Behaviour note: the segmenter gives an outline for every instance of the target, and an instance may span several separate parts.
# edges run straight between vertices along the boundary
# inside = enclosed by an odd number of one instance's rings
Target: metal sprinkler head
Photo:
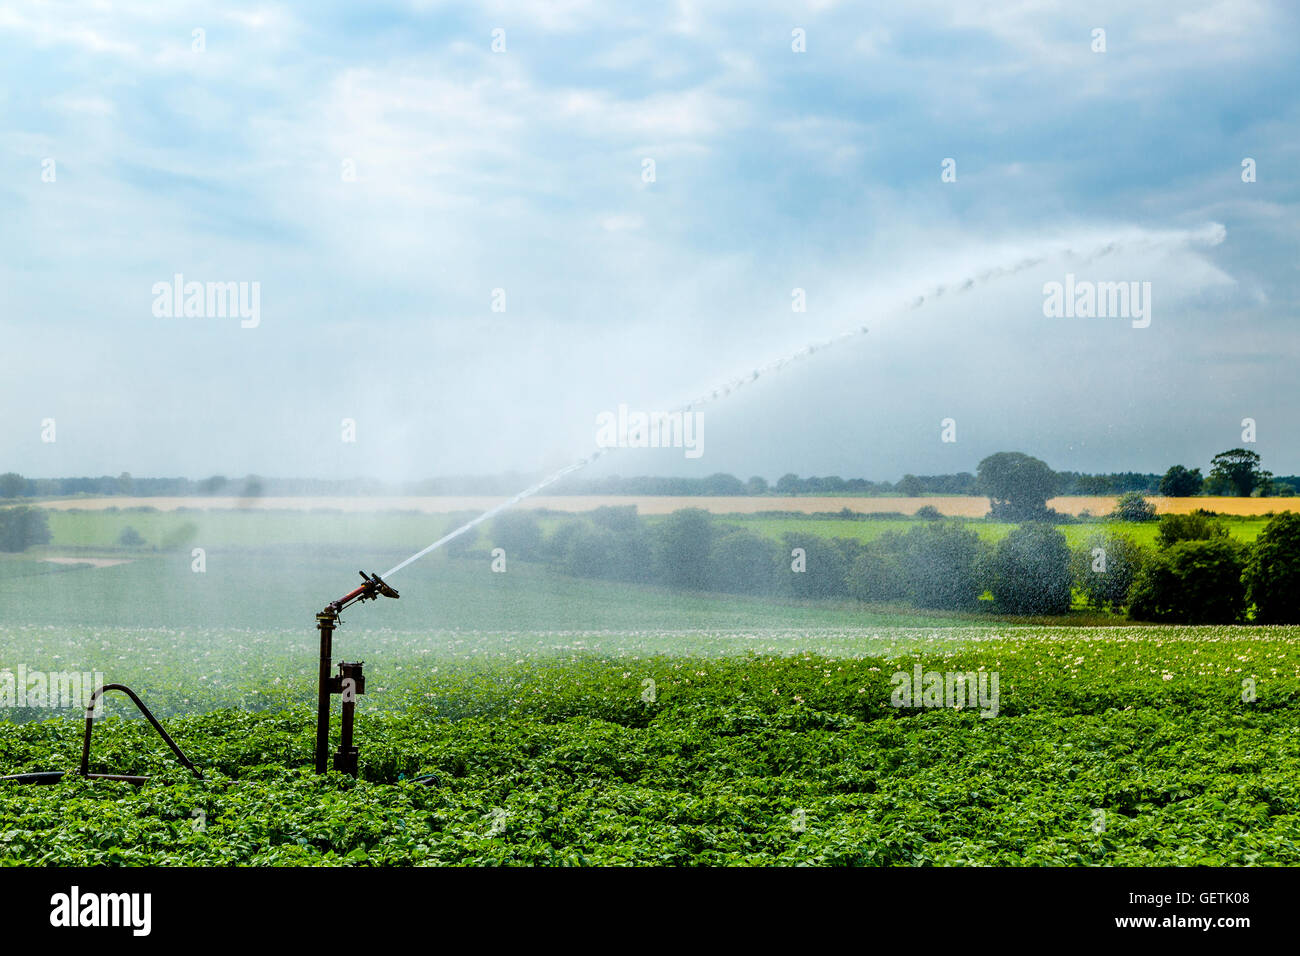
[[[377,599],[380,595],[395,599],[399,598],[400,594],[393,588],[385,582],[375,572],[368,575],[363,571],[358,572],[365,583],[347,594],[326,606],[324,613],[331,613],[336,615],[346,607],[354,603]]]

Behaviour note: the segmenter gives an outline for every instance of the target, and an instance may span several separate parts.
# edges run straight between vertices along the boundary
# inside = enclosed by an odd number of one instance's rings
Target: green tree
[[[795,494],[802,490],[802,484],[798,475],[793,473],[787,473],[779,478],[774,489],[778,494],[789,495]]]
[[[1056,494],[1060,486],[1059,476],[1043,461],[1019,452],[999,452],[987,457],[980,462],[977,469],[977,486],[980,492],[990,498],[992,517],[1010,520],[1029,520],[1048,516],[1046,501]]]
[[[680,509],[670,514],[653,529],[652,553],[655,571],[655,580],[667,586],[688,589],[701,589],[706,587],[710,577],[709,557],[717,534],[712,515],[701,509]]]
[[[1300,514],[1288,512],[1276,516],[1268,523],[1255,542],[1245,573],[1247,598],[1255,607],[1255,620],[1264,624],[1300,624]]]
[[[917,607],[957,609],[974,608],[982,590],[977,571],[981,546],[978,534],[955,523],[931,523],[912,528],[902,539],[902,550],[899,559],[906,598]]]
[[[848,591],[851,596],[859,600],[871,602],[886,602],[899,600],[908,596],[903,569],[899,554],[878,546],[874,542],[855,558],[847,574]]]
[[[1032,523],[1019,526],[997,543],[985,565],[988,585],[998,609],[1015,614],[1063,614],[1069,611],[1071,603],[1070,551],[1064,535],[1048,523]]]
[[[530,560],[541,555],[542,534],[539,522],[535,513],[531,510],[505,511],[494,519],[491,534],[493,544],[504,549],[508,557]]]
[[[781,555],[778,547],[771,539],[748,530],[736,529],[722,535],[712,544],[709,555],[709,584],[712,589],[732,593],[767,594],[775,590],[777,569]]]
[[[905,474],[895,486],[897,492],[902,495],[909,497],[916,497],[921,495],[924,489],[923,484],[917,476],[910,474]]]
[[[145,540],[136,529],[130,526],[126,526],[118,535],[117,542],[118,546],[131,547],[139,547],[145,544]]]
[[[1074,552],[1071,561],[1072,578],[1090,607],[1120,611],[1128,604],[1131,591],[1148,551],[1127,536],[1108,533],[1093,536],[1084,547]]]
[[[767,493],[769,488],[767,480],[761,476],[751,476],[746,483],[746,493],[753,496],[761,496]]]
[[[818,536],[788,533],[783,536],[784,549],[777,557],[778,579],[783,585],[784,592],[800,598],[830,598],[847,594],[847,581],[850,562],[841,547]],[[802,571],[795,570],[796,558],[793,552],[797,549],[803,549]]]
[[[0,509],[0,552],[21,552],[29,547],[47,544],[51,539],[46,512],[42,509],[25,506],[19,506]]]
[[[0,474],[0,499],[10,499],[19,497],[26,488],[26,480],[19,474],[10,471],[9,473]]]
[[[198,482],[198,490],[205,495],[214,495],[224,488],[228,484],[228,480],[225,476],[215,475]]]
[[[1165,549],[1181,541],[1228,539],[1229,535],[1228,528],[1203,509],[1198,509],[1188,514],[1169,514],[1161,516],[1156,532],[1156,543],[1159,548]]]
[[[1154,554],[1141,570],[1134,585],[1129,613],[1134,619],[1187,624],[1225,624],[1238,622],[1244,618],[1246,607],[1246,593],[1243,577],[1245,562],[1242,546],[1229,539],[1206,541],[1182,541]]]
[[[1131,522],[1144,522],[1151,521],[1156,519],[1155,509],[1140,492],[1129,492],[1119,497],[1110,518],[1115,520]]]
[[[1204,480],[1199,468],[1190,470],[1182,465],[1174,465],[1166,473],[1160,481],[1159,490],[1160,494],[1167,497],[1189,497],[1198,494],[1201,490]]]
[[[1249,497],[1257,486],[1272,476],[1260,469],[1260,456],[1255,452],[1240,448],[1236,448],[1215,455],[1211,463],[1210,479],[1220,486],[1227,485],[1237,497]]]

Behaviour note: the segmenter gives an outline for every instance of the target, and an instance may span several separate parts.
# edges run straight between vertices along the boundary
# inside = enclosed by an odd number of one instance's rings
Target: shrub
[[[1270,520],[1255,543],[1245,571],[1245,579],[1248,600],[1254,604],[1256,621],[1267,624],[1300,624],[1300,513],[1283,513]]]
[[[700,589],[706,587],[709,579],[709,558],[717,532],[712,515],[701,509],[681,509],[670,514],[653,529],[652,544],[655,580],[669,587]]]
[[[898,554],[879,548],[866,548],[853,562],[847,574],[847,589],[851,596],[862,601],[885,602],[899,600],[907,595],[901,561]]]
[[[1229,535],[1227,527],[1221,523],[1214,520],[1209,512],[1199,509],[1188,514],[1169,514],[1161,517],[1156,533],[1156,543],[1161,548],[1167,548],[1181,541],[1189,541],[1227,539]]]
[[[938,521],[943,519],[943,515],[937,508],[932,505],[925,505],[920,508],[914,513],[914,517],[920,519],[928,521]]]
[[[1134,583],[1147,555],[1147,550],[1126,536],[1115,534],[1105,534],[1092,537],[1085,547],[1074,552],[1071,563],[1073,579],[1089,606],[1100,609],[1121,610],[1127,605]]]
[[[1226,624],[1242,620],[1245,614],[1246,595],[1242,577],[1244,566],[1243,548],[1229,539],[1181,541],[1153,555],[1140,571],[1134,586],[1129,613],[1134,619],[1192,624]]]
[[[506,511],[494,519],[491,536],[494,544],[504,549],[508,556],[525,560],[535,559],[541,555],[542,547],[542,534],[539,521],[534,512],[526,511]]]
[[[1140,492],[1127,492],[1118,499],[1115,509],[1111,514],[1111,519],[1130,522],[1143,522],[1155,520],[1156,516],[1154,506],[1150,504]]]
[[[32,546],[47,544],[51,539],[47,515],[43,509],[20,506],[0,509],[0,551],[9,552],[21,552]]]
[[[591,511],[588,516],[594,524],[620,534],[635,534],[644,530],[635,505],[624,506],[601,506]]]
[[[117,540],[118,545],[126,547],[139,547],[145,544],[145,540],[136,529],[131,526],[126,526],[119,534]]]
[[[902,539],[902,551],[899,559],[904,591],[908,600],[918,607],[957,609],[974,607],[982,590],[977,576],[977,564],[980,553],[980,542],[977,534],[956,524],[932,523],[911,529]]]
[[[1070,552],[1063,534],[1049,525],[1036,523],[1019,526],[998,543],[986,563],[989,587],[998,609],[1017,614],[1062,614],[1069,611],[1071,600]]]
[[[768,538],[747,530],[733,530],[719,537],[712,546],[709,553],[710,585],[715,590],[734,593],[765,594],[774,590],[778,563],[781,559],[780,547]]]
[[[565,549],[559,563],[562,572],[574,576],[592,578],[613,578],[618,576],[617,557],[617,537],[609,529],[595,527],[585,522],[575,522],[573,529],[565,538]]]
[[[845,596],[848,592],[848,571],[851,564],[839,542],[833,543],[819,537],[789,533],[783,536],[784,550],[777,557],[778,579],[784,592],[800,598],[823,598]],[[804,550],[803,572],[795,572],[792,567],[794,560],[792,553],[797,547]]]

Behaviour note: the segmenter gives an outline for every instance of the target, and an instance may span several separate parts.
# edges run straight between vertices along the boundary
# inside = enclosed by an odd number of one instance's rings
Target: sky
[[[591,454],[601,413],[665,411],[811,344],[865,328],[700,409],[699,456],[680,448],[620,449],[591,465],[590,474],[833,474],[874,479],[969,470],[995,450],[1027,451],[1063,471],[1160,471],[1245,444],[1276,474],[1300,473],[1300,393],[1296,390],[1300,169],[1300,17],[1292,4],[1255,2],[1091,3],[1014,2],[609,4],[576,2],[366,3],[8,2],[0,13],[0,468],[33,477],[109,474],[407,479],[513,470],[540,475]],[[1045,315],[1046,287],[1137,282],[1146,317]],[[187,283],[238,283],[249,308],[231,316],[197,296],[194,314],[173,314],[175,276]]]

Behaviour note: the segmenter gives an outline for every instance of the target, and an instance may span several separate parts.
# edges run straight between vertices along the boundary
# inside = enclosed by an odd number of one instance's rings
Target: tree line
[[[1275,477],[1261,468],[1258,453],[1236,448],[1215,456],[1205,477],[1199,468],[1174,465],[1163,474],[1128,472],[1089,474],[1070,471],[1055,472],[1035,457],[1006,451],[985,458],[976,474],[905,475],[895,482],[831,476],[802,476],[790,472],[771,482],[759,475],[744,480],[724,472],[701,477],[639,476],[567,477],[547,491],[557,495],[732,496],[807,496],[811,495],[906,496],[988,495],[987,464],[1005,459],[1021,459],[1044,480],[1048,498],[1060,495],[1104,496],[1136,493],[1183,497],[1198,495],[1293,495],[1300,486],[1300,476]],[[134,477],[128,473],[112,476],[34,479],[11,472],[0,475],[0,499],[83,495],[104,496],[227,496],[254,498],[263,496],[392,495],[435,496],[470,495],[509,495],[534,482],[538,476],[518,473],[483,476],[450,476],[391,484],[371,479],[317,479],[211,476],[204,479]]]
[[[540,562],[565,575],[657,585],[673,589],[808,599],[848,599],[951,611],[989,609],[1012,615],[1063,615],[1077,604],[1143,621],[1196,624],[1255,623],[1300,623],[1300,514],[1286,513],[1273,517],[1252,546],[1231,539],[1225,526],[1206,511],[1160,517],[1154,549],[1141,545],[1119,531],[1105,531],[1072,550],[1061,530],[1043,522],[1023,523],[992,544],[963,523],[952,521],[920,522],[905,532],[889,531],[869,541],[791,532],[778,540],[732,524],[700,509],[681,509],[653,523],[643,519],[632,505],[599,508],[581,515],[567,515],[546,535],[535,512],[507,512],[494,520],[490,540],[513,558]],[[473,553],[473,538],[461,537],[453,556]]]

